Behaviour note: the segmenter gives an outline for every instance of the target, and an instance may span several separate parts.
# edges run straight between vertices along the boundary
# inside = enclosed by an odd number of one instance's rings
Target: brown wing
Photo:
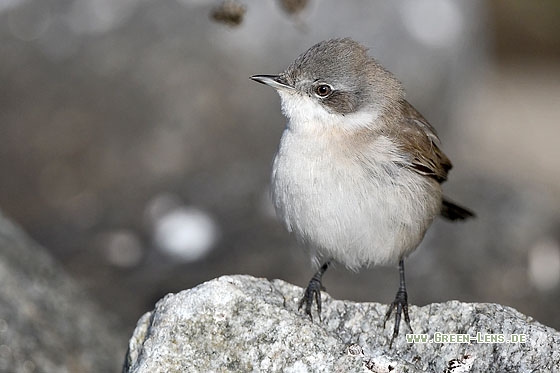
[[[411,155],[410,163],[406,164],[406,166],[423,175],[433,178],[442,184],[447,178],[448,171],[452,168],[452,164],[445,154],[439,149],[440,141],[435,130],[415,108],[405,100],[403,100],[401,112],[401,125],[396,128],[393,134],[396,138],[398,143]]]

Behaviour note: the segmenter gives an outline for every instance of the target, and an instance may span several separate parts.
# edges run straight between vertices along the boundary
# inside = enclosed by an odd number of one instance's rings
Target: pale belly
[[[330,144],[311,143],[285,132],[278,153],[275,158],[272,179],[273,201],[279,216],[289,230],[308,246],[319,259],[333,259],[353,269],[365,266],[396,263],[415,249],[422,239],[427,229],[441,209],[441,192],[439,185],[426,178],[396,164],[380,164],[377,168],[374,161],[373,173],[357,161],[334,152],[329,148]]]

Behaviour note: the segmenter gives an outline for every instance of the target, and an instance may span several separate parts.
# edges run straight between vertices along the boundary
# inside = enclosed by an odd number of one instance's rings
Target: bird
[[[398,335],[402,314],[411,332],[404,268],[404,261],[419,245],[434,219],[440,215],[450,220],[463,220],[474,216],[473,212],[443,196],[441,186],[453,165],[441,149],[441,142],[434,128],[406,99],[401,81],[369,55],[367,47],[349,38],[338,38],[318,42],[294,60],[283,73],[275,75],[254,75],[250,79],[274,88],[281,98],[281,109],[287,120],[272,167],[271,185],[272,199],[277,215],[286,227],[308,250],[318,269],[309,282],[299,304],[300,309],[305,305],[305,312],[311,319],[314,302],[320,319],[322,306],[321,295],[323,275],[334,261],[352,270],[373,266],[398,264],[400,283],[394,300],[389,306],[384,319],[383,326],[394,312],[395,321],[389,349]]]

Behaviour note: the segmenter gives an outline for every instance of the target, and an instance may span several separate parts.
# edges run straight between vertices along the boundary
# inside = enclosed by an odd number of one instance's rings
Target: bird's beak
[[[265,84],[277,90],[294,90],[295,88],[288,83],[282,75],[255,75],[250,78],[260,83]]]

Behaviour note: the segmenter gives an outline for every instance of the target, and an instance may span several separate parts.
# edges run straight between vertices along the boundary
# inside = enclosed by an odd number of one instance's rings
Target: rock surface
[[[45,250],[34,242],[0,213],[0,372],[44,372],[48,373],[69,372],[83,373],[92,372],[113,372],[119,370],[125,351],[126,339],[109,326],[102,312],[91,302],[80,288],[52,259]]]
[[[323,292],[323,322],[316,317],[312,321],[296,308],[303,289],[279,280],[268,280],[239,275],[221,277],[177,294],[169,294],[158,302],[154,311],[146,314],[141,318],[130,341],[124,372],[302,372],[542,372],[560,372],[560,333],[535,321],[511,308],[494,304],[472,304],[455,301],[418,307],[410,306],[411,326],[416,333],[425,333],[432,337],[436,332],[467,334],[476,338],[477,333],[526,334],[526,343],[406,343],[404,324],[392,350],[388,348],[393,324],[389,321],[386,329],[381,322],[388,306],[375,303],[359,303],[335,300]]]

